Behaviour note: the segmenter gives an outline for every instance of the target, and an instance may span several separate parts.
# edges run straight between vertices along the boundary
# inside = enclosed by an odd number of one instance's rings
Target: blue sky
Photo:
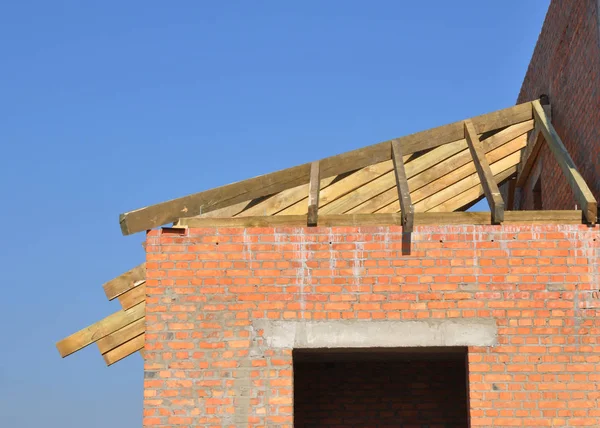
[[[514,104],[550,1],[541,0],[399,2],[395,1],[121,2],[23,1],[0,5],[0,197],[3,228],[1,251],[3,306],[0,317],[4,337],[0,345],[0,419],[6,427],[115,428],[141,426],[143,365],[138,355],[107,369],[94,345],[62,361],[54,346],[55,341],[119,309],[117,302],[107,303],[100,284],[143,261],[142,234],[121,237],[117,215],[122,212],[498,109]]]

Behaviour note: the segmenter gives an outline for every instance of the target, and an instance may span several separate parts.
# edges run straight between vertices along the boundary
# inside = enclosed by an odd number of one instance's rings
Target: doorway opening
[[[468,428],[467,347],[425,347],[421,348],[363,348],[341,349],[294,349],[293,354],[294,386],[294,428],[330,427],[380,427],[392,428],[425,427]]]

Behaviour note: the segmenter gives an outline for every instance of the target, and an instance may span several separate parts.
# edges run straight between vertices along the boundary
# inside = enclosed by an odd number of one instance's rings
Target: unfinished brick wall
[[[468,428],[466,400],[466,379],[464,361],[453,360],[414,361],[395,361],[317,362],[294,364],[294,426],[298,428],[365,427],[371,426],[388,427],[427,427]]]
[[[575,1],[553,0],[550,6],[518,98],[518,103],[538,98],[542,94],[549,95],[552,108],[552,122],[596,199],[600,201],[600,35],[598,15],[598,0],[579,0]],[[538,159],[541,176],[541,190],[544,209],[574,209],[576,203],[572,191],[548,147],[544,145]],[[521,209],[533,209],[534,173],[525,187],[520,200],[515,201]]]
[[[379,326],[418,320],[436,321],[487,322],[497,328],[497,345],[468,348],[471,427],[600,426],[600,302],[598,292],[600,237],[599,227],[549,225],[545,226],[460,226],[416,227],[410,256],[403,254],[400,227],[316,228],[188,229],[180,236],[170,230],[149,232],[147,244],[147,292],[144,427],[241,427],[246,426],[291,427],[293,423],[293,385],[292,346],[269,338],[264,323],[278,322],[280,329],[310,321],[317,324],[341,321],[349,327],[375,323]]]

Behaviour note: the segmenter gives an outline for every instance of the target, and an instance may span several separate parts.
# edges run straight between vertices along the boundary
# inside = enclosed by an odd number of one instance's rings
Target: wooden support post
[[[318,220],[319,197],[320,191],[320,165],[319,161],[314,161],[311,165],[309,186],[308,205],[307,226],[317,226]]]
[[[588,186],[578,170],[564,145],[550,121],[546,115],[542,106],[538,100],[532,102],[534,116],[536,123],[544,137],[572,189],[576,199],[582,210],[584,216],[588,223],[595,224],[597,220],[597,202]]]
[[[489,164],[485,156],[485,151],[482,146],[472,122],[468,120],[464,122],[465,136],[470,151],[485,194],[489,204],[492,218],[492,222],[497,224],[504,221],[504,202],[497,184],[495,180]]]
[[[398,140],[392,140],[391,146],[393,163],[394,167],[396,182],[401,210],[401,221],[403,229],[403,232],[412,232],[414,224],[414,207],[411,200],[407,177],[405,169],[401,144]]]

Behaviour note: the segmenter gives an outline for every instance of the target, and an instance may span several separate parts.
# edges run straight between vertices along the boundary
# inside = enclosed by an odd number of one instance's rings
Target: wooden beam
[[[398,225],[401,221],[401,213],[384,213],[380,214],[347,214],[319,215],[319,226],[361,226],[384,225]],[[491,224],[491,213],[458,212],[414,212],[414,225],[455,224]],[[539,221],[545,223],[581,223],[581,211],[517,211],[505,213],[504,224],[522,222],[526,223]],[[202,228],[209,227],[246,227],[238,221],[243,218],[217,218],[205,219],[194,217],[181,219],[190,228],[198,227]],[[259,223],[261,227],[279,227],[286,226],[293,227],[306,226],[306,216],[272,216],[264,217],[259,221],[253,220],[253,224]],[[512,166],[513,171],[517,168]]]
[[[311,167],[309,187],[308,198],[308,203],[307,226],[317,226],[318,218],[319,201],[320,187],[320,168],[319,161],[314,161],[316,162],[312,162]]]
[[[114,332],[136,321],[145,316],[145,302],[141,303],[126,311],[121,310],[99,321],[92,325],[81,330],[58,342],[56,347],[63,358]]]
[[[501,223],[504,218],[504,202],[487,159],[485,153],[473,124],[469,119],[464,124],[465,136],[480,180],[490,207],[493,223]]]
[[[195,216],[217,209],[277,193],[309,182],[310,170],[310,163],[308,163],[283,170],[164,202],[121,214],[119,221],[124,236],[173,222],[184,216]],[[349,172],[377,163],[389,160],[391,155],[390,140],[320,160],[321,179]],[[463,126],[462,121],[402,137],[398,139],[406,155],[419,151],[429,149],[463,138]],[[502,110],[478,116],[471,119],[476,129],[482,133],[526,121],[532,118],[531,103],[528,102]]]
[[[145,279],[146,273],[145,263],[143,263],[109,281],[102,286],[108,299],[111,300],[125,293],[129,290],[135,287],[138,282]]]
[[[400,144],[397,140],[393,140],[391,145],[392,151],[392,162],[393,160],[397,188],[401,209],[401,222],[404,232],[412,232],[414,223],[414,208],[411,200],[407,177],[403,157],[402,148]]]
[[[118,299],[124,311],[140,303],[145,300],[146,295],[146,291],[145,280],[140,280],[136,286],[118,297]]]
[[[532,103],[536,123],[539,127],[550,149],[557,161],[573,191],[577,202],[581,207],[588,223],[595,224],[597,220],[597,210],[598,204],[587,184],[581,175],[560,138],[544,111],[539,101],[537,100]]]
[[[103,355],[106,364],[109,366],[119,361],[136,352],[144,349],[145,343],[145,335],[141,334],[118,347],[110,351]]]
[[[101,354],[104,354],[120,346],[126,342],[140,335],[145,333],[145,317],[144,317],[104,337],[96,342]]]

